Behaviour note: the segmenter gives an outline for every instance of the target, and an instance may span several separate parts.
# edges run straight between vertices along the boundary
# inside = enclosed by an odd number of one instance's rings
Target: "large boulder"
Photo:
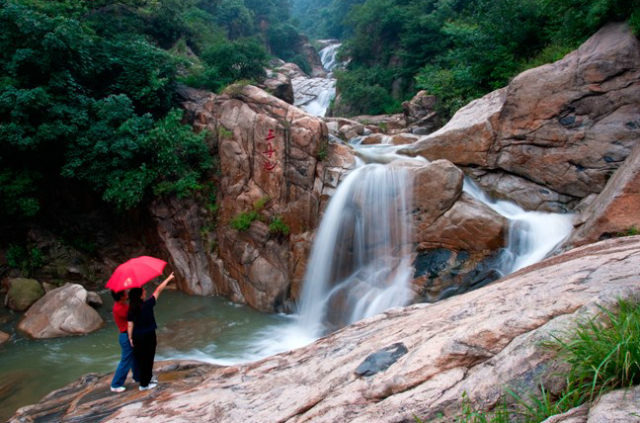
[[[462,411],[465,391],[476,405],[488,410],[500,403],[505,387],[534,391],[542,379],[550,386],[565,380],[552,364],[554,353],[543,345],[551,337],[598,313],[601,307],[614,308],[619,298],[638,297],[637,269],[640,264],[640,236],[606,241],[579,248],[531,266],[487,287],[433,304],[419,304],[404,308],[397,308],[351,325],[308,346],[251,363],[210,369],[199,383],[186,386],[171,386],[146,402],[114,408],[93,403],[92,410],[106,422],[150,422],[223,421],[228,423],[254,421],[264,422],[365,423],[393,423],[414,421],[414,415],[425,421],[451,421]],[[54,414],[61,421],[72,421],[87,412],[87,407],[58,408],[46,401],[24,409],[13,420],[30,415]],[[626,397],[619,391],[617,400],[594,406],[590,413],[606,416],[604,404],[619,404],[620,410],[637,410],[635,389]],[[67,404],[88,393],[84,390],[70,390]],[[608,421],[594,418],[591,423]]]
[[[62,287],[52,290],[30,307],[17,327],[29,336],[37,339],[82,335],[96,331],[103,326],[104,322],[100,316],[92,307],[87,304],[87,292],[81,285],[68,283]]]
[[[41,284],[37,281],[33,279],[19,278],[14,278],[9,281],[10,285],[6,300],[7,306],[11,309],[17,311],[24,311],[46,294]]]
[[[409,132],[419,135],[426,135],[431,133],[438,129],[441,125],[441,119],[435,109],[437,100],[435,96],[430,95],[425,91],[420,91],[409,101],[402,102],[402,106],[408,133]]]
[[[573,247],[620,235],[632,229],[640,230],[640,145],[638,145],[620,168],[607,183],[604,189],[581,214],[576,224],[577,228],[566,243],[567,246]]]
[[[611,174],[622,164],[638,140],[640,133],[640,69],[637,65],[640,61],[640,42],[625,24],[611,24],[601,29],[578,49],[557,62],[526,71],[515,78],[508,86],[471,103],[460,110],[445,127],[421,140],[405,150],[407,154],[421,155],[432,160],[443,158],[462,166],[479,167],[492,173],[508,174],[528,182],[520,186],[526,190],[513,200],[528,208],[549,211],[561,211],[573,208],[579,199],[602,190]],[[479,184],[495,197],[506,198],[508,194],[503,191],[504,184],[492,186],[492,181],[479,175]],[[551,190],[557,194],[552,201],[542,198],[535,204],[536,190]],[[521,201],[522,196],[529,197],[529,202]]]
[[[267,70],[267,76],[262,82],[261,87],[276,97],[290,104],[294,104],[294,92],[291,77],[287,75],[287,72],[280,72],[277,70]]]
[[[500,275],[493,270],[493,261],[497,259],[499,252],[505,245],[509,228],[509,222],[487,206],[462,192],[464,175],[462,171],[448,161],[439,160],[418,168],[415,172],[413,199],[413,241],[416,246],[415,269],[413,285],[418,294],[428,301],[433,301],[480,286],[497,279]]]
[[[171,262],[178,275],[178,285],[184,291],[200,295],[224,295],[235,301],[248,304],[257,309],[270,312],[291,310],[292,301],[303,276],[306,262],[300,255],[309,248],[302,248],[300,242],[311,239],[327,201],[346,172],[354,166],[355,160],[349,148],[343,145],[329,143],[327,127],[324,122],[253,86],[236,86],[221,96],[195,97],[185,105],[197,130],[205,130],[214,135],[211,140],[213,149],[218,151],[219,171],[216,182],[219,186],[216,203],[208,206],[200,199],[161,199],[152,205],[151,213],[158,224],[158,231]],[[283,223],[289,233],[278,232],[268,226],[275,221]],[[243,226],[233,223],[245,219]],[[210,211],[212,205],[216,210],[214,216]]]

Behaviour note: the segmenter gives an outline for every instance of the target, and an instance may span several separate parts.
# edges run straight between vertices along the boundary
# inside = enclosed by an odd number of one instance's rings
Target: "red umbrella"
[[[167,262],[148,256],[142,256],[131,259],[117,267],[105,287],[117,292],[141,286],[152,279],[161,275]]]

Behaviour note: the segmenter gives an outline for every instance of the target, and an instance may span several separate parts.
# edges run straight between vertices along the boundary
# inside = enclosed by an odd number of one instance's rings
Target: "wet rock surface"
[[[14,417],[14,423],[36,413],[42,421],[73,421],[81,410],[68,406],[81,404],[106,422],[191,422],[204,421],[245,422],[249,421],[274,422],[355,423],[412,421],[414,414],[424,421],[450,421],[462,408],[463,392],[469,393],[473,401],[489,409],[501,400],[505,385],[534,390],[542,374],[551,381],[561,377],[548,370],[552,354],[542,346],[542,341],[599,311],[599,306],[612,308],[619,299],[640,295],[640,287],[637,282],[637,269],[640,264],[640,236],[606,241],[579,248],[533,265],[487,287],[433,304],[419,304],[389,311],[349,326],[306,347],[249,364],[207,369],[196,379],[186,378],[185,385],[174,385],[145,394],[144,401],[128,404],[123,398],[140,399],[143,393],[131,392],[132,397],[118,397],[118,406],[104,404],[73,384],[54,395],[61,399],[67,392],[62,410],[52,406],[50,397],[39,404],[24,408]],[[400,342],[409,350],[386,370],[369,377],[358,377],[353,372],[371,354]],[[610,415],[637,407],[634,397],[620,395],[606,412]],[[593,423],[598,413],[597,404],[589,412]]]
[[[492,269],[499,260],[499,250],[505,246],[509,227],[507,220],[484,204],[474,199],[462,191],[464,175],[461,170],[446,160],[438,160],[416,169],[414,184],[413,227],[412,231],[416,254],[413,264],[415,270],[412,284],[417,294],[427,301],[435,301],[460,292],[485,285],[501,276]]]
[[[531,204],[537,198],[536,194],[526,194],[530,201],[520,204],[534,210],[556,211],[563,208],[570,208],[580,199],[602,190],[611,174],[620,167],[637,142],[640,129],[638,118],[640,114],[640,69],[636,66],[640,59],[640,41],[631,32],[626,24],[611,24],[603,28],[580,47],[560,61],[527,71],[516,77],[507,87],[494,92],[461,108],[446,126],[406,149],[407,154],[422,155],[431,160],[445,158],[459,165],[474,167],[510,175],[527,181],[520,186],[527,191],[536,190],[535,185],[557,193],[552,201],[543,198]],[[522,195],[512,199],[520,202]],[[499,185],[494,191],[503,189]]]

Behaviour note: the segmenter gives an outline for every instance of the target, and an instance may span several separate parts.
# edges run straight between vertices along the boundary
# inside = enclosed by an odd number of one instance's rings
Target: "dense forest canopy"
[[[177,83],[183,82],[196,87],[218,90],[238,80],[260,78],[271,52],[288,60],[296,58],[295,46],[300,36],[289,23],[290,4],[285,0],[0,0],[0,188],[0,212],[4,217],[21,218],[35,216],[42,206],[42,195],[53,181],[66,180],[95,191],[108,203],[122,209],[131,208],[155,196],[167,193],[184,195],[200,189],[212,167],[211,155],[203,134],[194,134],[190,126],[181,124],[182,114],[176,94]]]
[[[448,117],[464,104],[508,83],[509,79],[525,69],[559,59],[609,21],[628,20],[635,31],[640,30],[640,0],[293,0],[293,15],[303,31],[315,38],[338,37],[344,42],[343,54],[351,59],[347,70],[338,74],[338,89],[342,96],[342,109],[337,113],[360,114],[396,113],[401,103],[422,88],[439,97],[441,112]]]

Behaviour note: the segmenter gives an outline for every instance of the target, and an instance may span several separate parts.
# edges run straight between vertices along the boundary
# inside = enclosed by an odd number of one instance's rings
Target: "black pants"
[[[152,377],[153,366],[157,342],[155,330],[141,334],[133,334],[134,354],[138,364],[140,380],[140,386],[147,387]]]

